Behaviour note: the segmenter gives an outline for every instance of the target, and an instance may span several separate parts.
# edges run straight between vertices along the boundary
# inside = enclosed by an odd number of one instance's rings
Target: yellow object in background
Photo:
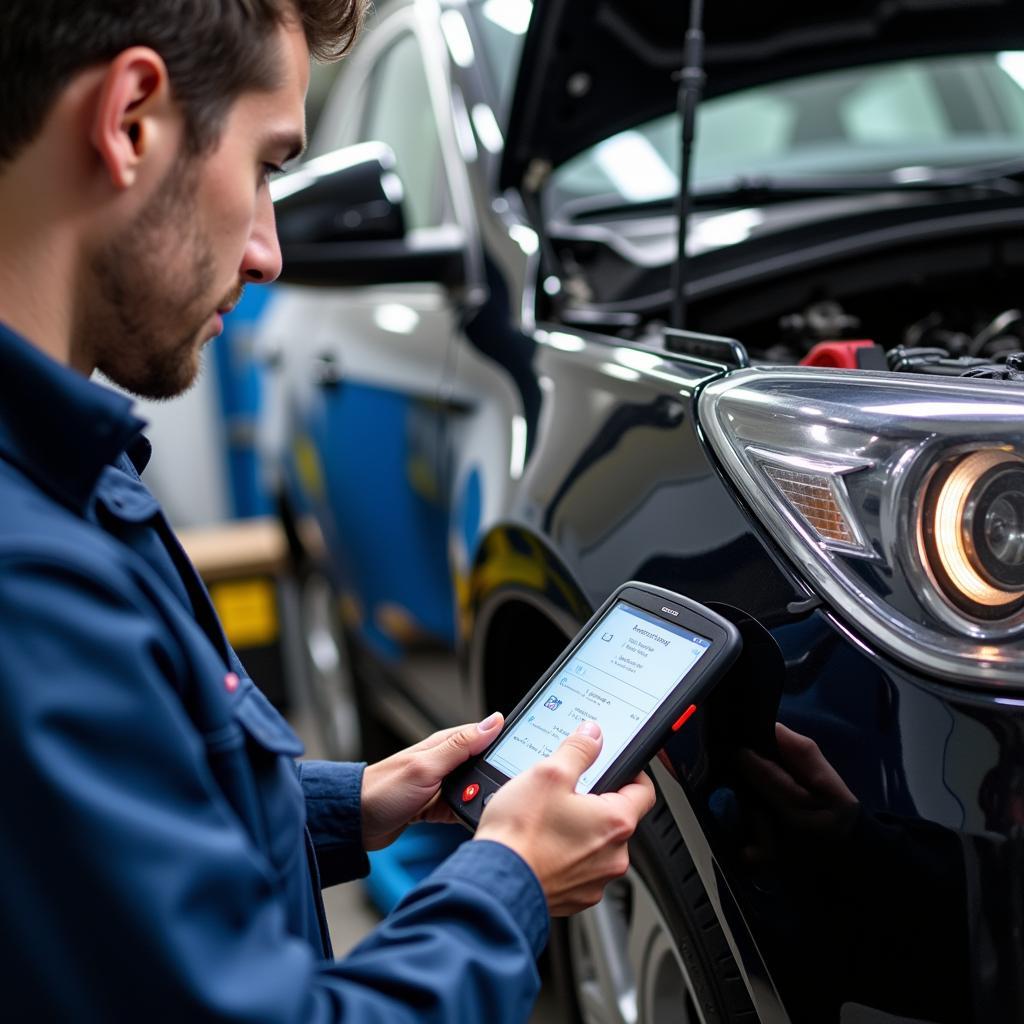
[[[210,586],[210,593],[230,644],[237,649],[270,645],[277,641],[279,633],[279,621],[274,583],[268,579],[249,579],[234,581],[225,581]]]
[[[207,586],[228,640],[255,682],[276,706],[284,710],[292,701],[286,670],[285,647],[290,644],[294,650],[303,642],[301,636],[287,635],[287,616],[282,620],[282,607],[287,607],[286,594],[294,587],[286,537],[280,523],[271,516],[216,524],[182,532],[178,537]]]

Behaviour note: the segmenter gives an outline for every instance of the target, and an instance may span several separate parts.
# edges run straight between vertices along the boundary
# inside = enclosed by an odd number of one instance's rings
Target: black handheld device
[[[616,789],[634,778],[662,745],[670,732],[681,727],[741,651],[740,634],[732,623],[702,605],[676,593],[642,583],[629,582],[617,588],[508,717],[502,731],[488,749],[451,773],[441,785],[444,797],[462,821],[474,829],[487,802],[501,785],[552,753],[583,721],[596,721],[602,728],[603,744],[597,762],[582,775],[576,791],[600,793]]]

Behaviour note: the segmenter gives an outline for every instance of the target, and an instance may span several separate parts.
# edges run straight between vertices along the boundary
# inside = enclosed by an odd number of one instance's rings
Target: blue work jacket
[[[333,961],[319,888],[366,874],[360,819],[361,765],[295,761],[301,742],[246,675],[226,640],[204,588],[140,476],[150,451],[127,399],[61,366],[0,324],[0,1019],[37,1021],[460,1022],[526,1020],[538,988],[535,960],[546,939],[548,923],[543,893],[528,866],[509,848],[489,842],[466,842],[345,959]]]

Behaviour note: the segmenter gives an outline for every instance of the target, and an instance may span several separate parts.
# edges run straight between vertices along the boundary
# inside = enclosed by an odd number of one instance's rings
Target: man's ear
[[[134,47],[122,52],[108,67],[102,81],[96,103],[91,131],[91,140],[116,189],[122,190],[133,186],[143,161],[155,155],[160,146],[172,141],[168,136],[169,119],[176,115],[176,106],[173,102],[167,68],[162,58],[152,48]]]

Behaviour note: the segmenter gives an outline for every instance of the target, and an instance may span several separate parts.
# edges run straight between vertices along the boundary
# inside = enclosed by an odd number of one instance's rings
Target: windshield
[[[788,80],[706,100],[699,110],[694,156],[693,189],[727,187],[730,181],[749,175],[780,177],[844,175],[986,163],[1024,155],[1024,52],[1002,52],[885,63]],[[586,199],[586,207],[668,199],[678,191],[679,118],[673,113],[613,136],[582,152],[553,172],[547,201],[554,210],[573,200]]]

